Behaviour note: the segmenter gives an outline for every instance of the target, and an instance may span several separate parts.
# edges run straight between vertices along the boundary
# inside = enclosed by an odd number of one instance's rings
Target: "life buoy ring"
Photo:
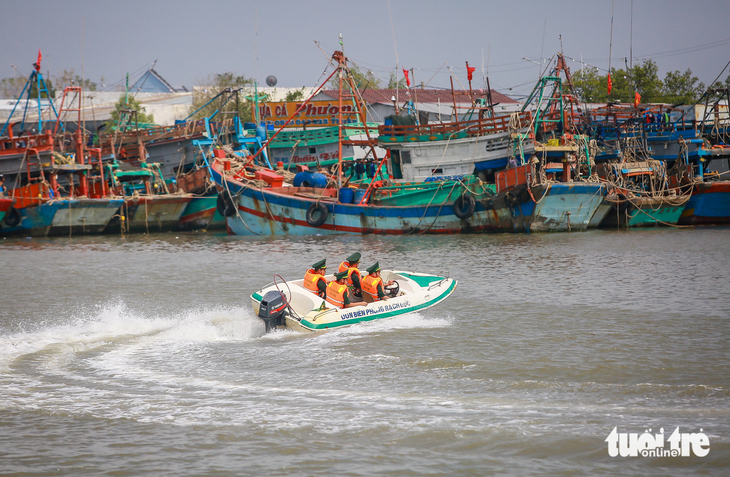
[[[328,217],[328,210],[325,204],[318,202],[316,202],[311,204],[307,210],[306,215],[306,219],[308,224],[313,227],[319,227],[325,223]]]
[[[467,193],[462,193],[456,200],[453,205],[454,213],[459,219],[464,220],[470,218],[474,214],[476,206],[475,199],[471,195]]]
[[[4,218],[4,223],[10,227],[14,227],[20,224],[21,220],[21,214],[17,209],[13,207],[6,214]]]
[[[222,190],[218,195],[216,203],[216,209],[222,216],[227,217],[232,217],[235,213],[235,205],[233,200],[228,190]]]

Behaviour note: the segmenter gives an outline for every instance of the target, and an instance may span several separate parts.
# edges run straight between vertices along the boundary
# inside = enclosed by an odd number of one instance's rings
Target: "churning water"
[[[431,237],[330,237],[251,239],[201,234],[165,234],[148,236],[2,240],[0,251],[0,474],[39,475],[310,475],[373,476],[529,474],[564,475],[727,474],[730,468],[730,228],[709,228],[533,235],[490,235]],[[250,306],[249,295],[277,275],[299,279],[309,265],[326,256],[330,270],[353,251],[361,251],[365,268],[378,259],[383,268],[446,273],[460,281],[455,293],[440,305],[418,313],[311,336],[281,330],[267,335]],[[610,457],[605,440],[616,426],[619,433],[672,432],[678,425],[681,432],[707,434],[711,449],[705,457]]]

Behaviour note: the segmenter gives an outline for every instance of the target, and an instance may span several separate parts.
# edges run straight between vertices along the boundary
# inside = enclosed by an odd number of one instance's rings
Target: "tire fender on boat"
[[[7,213],[3,220],[6,225],[10,227],[14,227],[20,224],[21,220],[21,214],[17,209],[13,207]]]
[[[518,204],[518,200],[517,196],[514,192],[510,191],[506,193],[504,198],[505,202],[508,206],[513,207]]]
[[[235,213],[235,205],[229,191],[223,189],[218,195],[216,203],[216,209],[222,216],[227,217],[232,217]]]
[[[328,217],[328,210],[325,204],[318,202],[316,202],[311,204],[307,210],[306,215],[306,219],[308,224],[313,227],[319,227],[325,223]],[[319,216],[315,218],[316,212],[319,212]]]
[[[475,199],[471,195],[467,193],[462,193],[456,200],[453,205],[454,213],[459,219],[464,220],[470,218],[474,214],[476,206]]]

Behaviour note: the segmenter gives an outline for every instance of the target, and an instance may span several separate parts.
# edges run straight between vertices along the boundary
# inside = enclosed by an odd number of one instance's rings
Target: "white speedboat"
[[[451,278],[414,272],[382,270],[381,277],[384,283],[394,280],[395,284],[387,290],[393,295],[384,300],[346,308],[336,307],[302,286],[303,279],[288,281],[281,280],[270,283],[251,295],[254,312],[265,322],[267,332],[280,326],[303,332],[315,332],[352,325],[358,323],[383,319],[414,312],[434,306],[452,294],[458,282]],[[333,275],[324,277],[329,281],[334,279]]]

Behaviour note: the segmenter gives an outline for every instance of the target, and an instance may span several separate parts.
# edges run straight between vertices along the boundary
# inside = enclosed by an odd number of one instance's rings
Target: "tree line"
[[[62,73],[55,75],[55,79],[52,79],[50,74],[46,74],[43,78],[46,86],[52,98],[58,96],[56,92],[61,93],[66,86],[81,86],[84,91],[97,91],[98,84],[88,79],[82,79],[73,69],[69,70],[64,69]],[[8,78],[0,79],[0,93],[4,99],[14,99],[19,97],[29,78],[15,77]],[[37,82],[31,82],[31,89],[30,98],[38,98]],[[42,91],[40,97],[44,99],[48,97],[47,91]],[[26,89],[24,99],[28,93]],[[104,82],[103,76],[100,82]]]
[[[633,103],[635,99],[635,93],[639,93],[641,103],[665,103],[674,105],[693,104],[700,98],[707,89],[704,83],[700,82],[689,68],[683,72],[678,70],[667,72],[663,80],[659,78],[658,67],[654,61],[646,60],[640,64],[623,69],[611,68],[610,75],[612,88],[609,96],[608,89],[608,73],[601,75],[596,67],[590,67],[575,71],[572,77],[576,95],[581,102],[592,103],[620,102],[625,103]],[[715,83],[713,87],[730,87],[730,74],[724,83]]]

